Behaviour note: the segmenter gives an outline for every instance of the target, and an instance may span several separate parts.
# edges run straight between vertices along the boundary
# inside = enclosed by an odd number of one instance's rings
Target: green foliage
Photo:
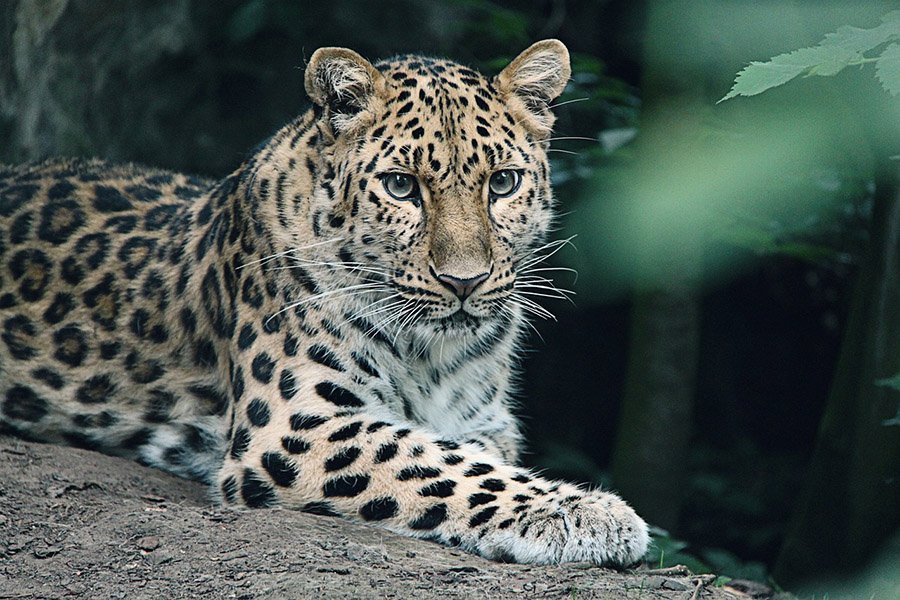
[[[722,584],[732,579],[747,579],[757,581],[765,581],[769,578],[764,564],[754,561],[744,562],[727,550],[715,548],[705,548],[696,553],[691,551],[687,542],[674,538],[667,531],[653,526],[651,532],[652,543],[644,560],[653,568],[662,568],[684,565],[694,573],[714,573],[720,576],[716,583]]]
[[[635,90],[624,82],[606,74],[606,64],[595,56],[574,52],[571,55],[573,73],[572,78],[562,95],[553,103],[558,120],[555,129],[556,133],[551,146],[552,177],[560,197],[577,196],[579,190],[566,187],[589,181],[597,175],[598,167],[609,161],[612,153],[618,150],[636,135],[640,101]]]
[[[651,527],[651,535],[652,541],[649,549],[644,559],[651,567],[662,568],[683,565],[689,568],[693,573],[707,573],[711,571],[710,566],[697,557],[686,551],[688,543],[673,537],[665,530],[655,527]]]
[[[714,239],[750,251],[759,256],[787,256],[818,266],[847,265],[857,263],[869,241],[868,228],[872,207],[870,195],[867,189],[868,175],[849,168],[823,167],[798,177],[798,183],[792,203],[773,206],[766,210],[754,210],[762,205],[763,201],[757,201],[745,210],[733,211],[714,232]],[[816,202],[803,202],[803,198],[816,198]]]
[[[893,95],[900,93],[900,44],[894,43],[886,48],[876,62],[876,75],[884,88]]]
[[[894,96],[900,93],[900,44],[895,42],[900,39],[900,11],[892,11],[883,17],[880,25],[871,29],[862,29],[849,26],[844,26],[829,34],[817,45],[778,55],[765,62],[753,62],[738,74],[731,90],[719,102],[739,96],[752,96],[781,85],[801,75],[834,76],[848,66],[876,62],[876,75],[885,90]],[[877,57],[865,57],[870,52],[889,43]]]

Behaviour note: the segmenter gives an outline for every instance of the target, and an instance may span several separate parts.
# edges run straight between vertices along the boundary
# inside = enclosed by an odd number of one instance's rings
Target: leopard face
[[[316,168],[324,173],[314,195],[314,230],[340,238],[339,262],[357,266],[360,277],[347,286],[372,284],[370,302],[420,336],[475,332],[487,325],[519,318],[521,297],[516,294],[517,275],[544,238],[552,221],[552,196],[546,147],[552,121],[548,105],[561,91],[569,75],[566,49],[554,45],[538,46],[530,56],[521,57],[493,80],[454,62],[407,56],[373,65],[346,49],[324,49],[315,53],[307,70],[307,91],[318,107],[318,125],[326,163]]]

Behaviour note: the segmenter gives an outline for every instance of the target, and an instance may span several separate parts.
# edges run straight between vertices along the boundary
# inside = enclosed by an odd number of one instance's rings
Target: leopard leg
[[[584,490],[567,483],[549,481],[503,461],[473,444],[444,441],[427,432],[413,429],[403,423],[378,420],[361,411],[335,411],[322,402],[307,402],[302,410],[268,410],[268,419],[254,418],[260,431],[250,435],[237,427],[217,482],[224,503],[252,507],[280,506],[374,523],[396,532],[416,537],[433,539],[490,558],[542,564],[576,561],[613,565],[630,565],[644,554],[649,539],[646,525],[623,500],[610,493]]]

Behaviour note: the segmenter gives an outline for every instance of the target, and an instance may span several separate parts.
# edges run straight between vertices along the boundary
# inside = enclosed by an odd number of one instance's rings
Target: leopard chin
[[[435,328],[444,333],[451,334],[457,334],[466,332],[473,333],[486,322],[488,318],[474,315],[461,308],[451,315],[435,320]]]

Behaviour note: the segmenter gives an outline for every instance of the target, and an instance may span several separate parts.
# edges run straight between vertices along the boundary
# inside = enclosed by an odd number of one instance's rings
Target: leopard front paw
[[[518,562],[544,564],[556,564],[566,562],[588,562],[599,565],[624,567],[638,562],[645,553],[649,543],[648,526],[627,503],[614,494],[598,492],[578,492],[550,499],[520,514],[515,526],[497,536],[485,536],[482,540],[481,554],[494,558],[512,558]]]
[[[585,561],[603,565],[628,566],[637,563],[646,553],[649,542],[648,526],[625,501],[613,494],[601,493],[589,495],[582,501],[577,501],[564,512],[564,521],[570,532],[562,551],[562,562],[576,562]]]

